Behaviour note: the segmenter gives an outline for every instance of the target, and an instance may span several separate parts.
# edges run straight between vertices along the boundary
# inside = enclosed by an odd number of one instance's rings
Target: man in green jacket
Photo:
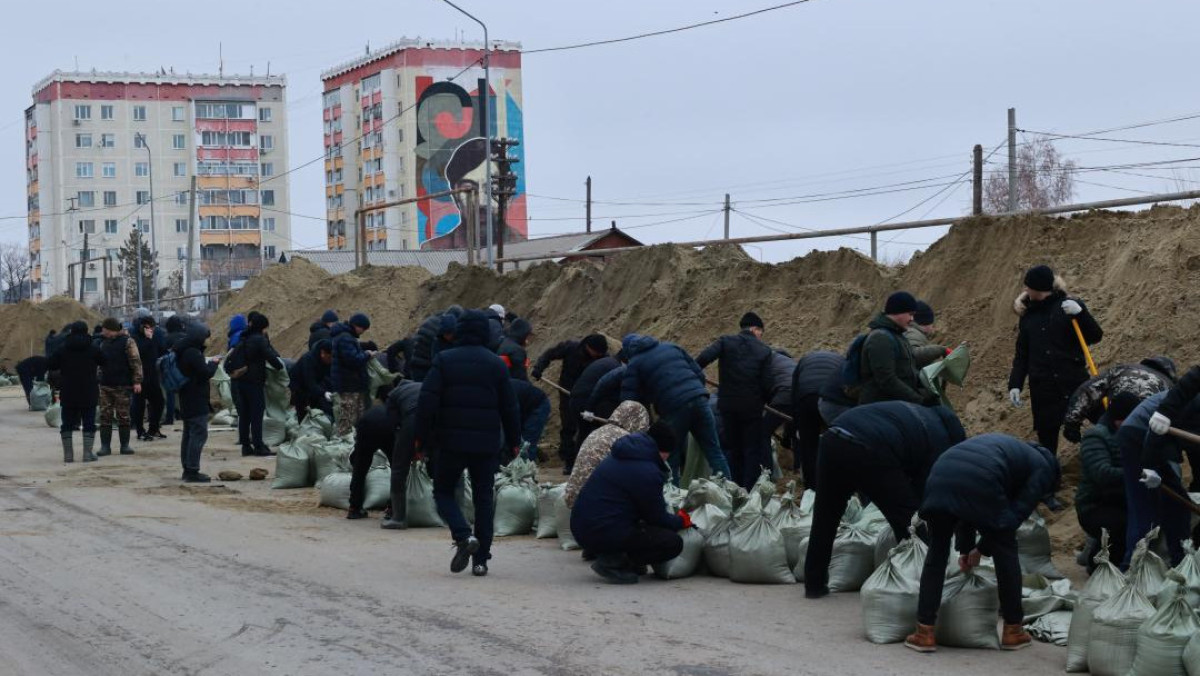
[[[946,356],[948,352],[946,347],[933,343],[932,338],[935,333],[935,316],[931,307],[926,302],[918,300],[912,322],[904,332],[904,337],[910,346],[917,369],[923,368]]]
[[[897,400],[918,404],[934,404],[938,402],[938,397],[921,385],[914,356],[904,333],[913,320],[917,307],[917,300],[909,292],[899,291],[888,296],[883,312],[869,323],[870,332],[862,343],[860,374],[861,386],[858,404]]]
[[[1112,399],[1105,414],[1083,434],[1080,447],[1081,475],[1075,498],[1075,506],[1080,525],[1090,537],[1084,556],[1089,575],[1095,566],[1092,558],[1097,552],[1102,529],[1109,531],[1110,559],[1118,562],[1125,559],[1127,512],[1121,453],[1116,433],[1126,418],[1141,402],[1142,398],[1130,392],[1123,392]]]

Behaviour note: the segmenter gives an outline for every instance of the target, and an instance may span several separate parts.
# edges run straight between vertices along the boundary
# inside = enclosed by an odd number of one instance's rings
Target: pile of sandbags
[[[828,587],[831,592],[841,592],[858,591],[875,569],[875,543],[879,532],[886,523],[873,505],[864,509],[856,496],[849,501],[834,541],[830,561]],[[794,567],[795,578],[801,582],[805,581],[804,569],[809,541],[806,537],[801,544],[797,563]]]
[[[312,446],[313,479],[315,484],[319,484],[327,475],[339,470],[340,468],[349,466],[349,457],[354,448],[354,436],[353,432],[343,437],[336,437],[326,440],[315,437],[308,437],[317,440]]]
[[[518,458],[501,468],[495,478],[495,516],[494,520],[495,536],[499,537],[528,534],[533,531],[538,513],[538,487],[536,481],[537,467],[533,461]]]
[[[869,641],[880,644],[900,642],[915,628],[921,575],[927,553],[927,547],[915,534],[915,527],[919,520],[914,519],[909,538],[892,548],[882,563],[861,587],[864,633]]]
[[[6,375],[0,374],[0,387],[6,387],[14,385],[19,384],[19,379],[15,377],[11,377]]]
[[[1187,582],[1179,572],[1173,570],[1168,573],[1168,580],[1174,584],[1161,590],[1159,608],[1138,630],[1135,656],[1130,674],[1136,676],[1188,676],[1189,670],[1185,668],[1184,653],[1192,637],[1200,633],[1200,619],[1187,601],[1188,588]]]
[[[1132,583],[1127,583],[1122,589],[1095,609],[1090,630],[1087,651],[1088,670],[1095,676],[1128,676],[1133,665],[1138,643],[1138,632],[1142,625],[1155,614],[1154,606],[1141,590]]]
[[[1079,594],[1072,616],[1068,634],[1066,672],[1083,672],[1088,670],[1087,651],[1094,611],[1097,607],[1121,590],[1126,582],[1124,575],[1109,559],[1108,532],[1102,532],[1100,552],[1094,557],[1096,568]]]

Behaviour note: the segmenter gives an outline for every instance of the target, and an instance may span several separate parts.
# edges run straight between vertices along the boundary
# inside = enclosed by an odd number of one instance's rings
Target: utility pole
[[[591,234],[592,230],[592,178],[588,176],[585,183],[586,187],[586,232]]]
[[[983,214],[982,197],[983,199],[983,150],[981,144],[975,144],[973,151],[973,205],[972,212],[974,216],[979,216]]]
[[[510,147],[518,146],[520,142],[515,139],[502,138],[496,140],[491,146],[491,151],[489,155],[489,167],[494,160],[498,169],[491,192],[498,200],[498,217],[495,226],[498,231],[496,235],[497,257],[502,259],[504,255],[504,245],[506,234],[506,213],[508,201],[516,194],[517,175],[512,171],[512,165],[520,161],[519,158],[510,156],[508,151]],[[504,268],[502,262],[497,269],[502,273]]]
[[[723,211],[724,211],[724,239],[729,239],[730,235],[730,219],[731,207],[730,194],[726,193],[725,196]]]
[[[191,294],[192,279],[193,273],[193,253],[196,233],[197,221],[196,189],[197,183],[197,179],[194,174],[191,178],[190,193],[189,220],[187,242],[187,250],[184,277],[184,294]]]
[[[143,245],[142,234],[135,216],[133,225],[135,234],[137,235],[136,239],[137,255],[137,283],[138,305],[140,307],[144,304],[143,263],[143,257],[142,253]]]
[[[478,205],[478,189],[465,193],[462,197],[464,205],[464,223],[466,228],[467,250],[467,263],[469,267],[473,267],[477,261],[478,246],[477,239],[477,226],[479,218]]]
[[[1018,200],[1017,185],[1016,144],[1016,115],[1015,108],[1008,108],[1008,212],[1016,212]]]
[[[86,269],[88,257],[88,233],[84,230],[83,237],[83,246],[80,257],[80,268],[81,272],[80,277],[79,301],[82,305],[84,302],[84,288],[86,276]],[[82,225],[79,227],[82,229]]]
[[[135,135],[140,141],[147,153],[148,161],[149,194],[150,216],[151,252],[155,256],[157,252],[155,230],[155,220],[152,152],[144,135],[139,133]],[[152,273],[152,290],[154,301],[154,310],[158,310],[157,295],[157,266]],[[139,290],[139,303],[143,302],[142,294]],[[139,277],[139,287],[141,287],[141,281]]]

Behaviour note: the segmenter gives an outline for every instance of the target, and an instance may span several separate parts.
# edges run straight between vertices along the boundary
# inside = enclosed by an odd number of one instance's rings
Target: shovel
[[[1168,497],[1184,506],[1194,514],[1200,515],[1200,505],[1195,504],[1188,496],[1179,494],[1165,485],[1158,486]],[[1167,433],[1177,438],[1195,444],[1200,445],[1200,436],[1174,427],[1169,427]]]
[[[1094,377],[1098,375],[1098,371],[1095,364],[1089,348],[1083,335],[1077,319],[1072,317],[1071,321],[1075,333],[1080,343],[1090,375]],[[1101,402],[1106,410],[1108,406],[1108,397],[1104,397]]]
[[[790,423],[795,421],[791,416],[768,405],[764,405],[765,410],[781,418]],[[713,387],[719,387],[719,383],[707,378],[705,380],[707,384]]]
[[[539,381],[549,385],[553,388],[565,395],[570,396],[570,391],[558,384],[548,379],[543,378]]]

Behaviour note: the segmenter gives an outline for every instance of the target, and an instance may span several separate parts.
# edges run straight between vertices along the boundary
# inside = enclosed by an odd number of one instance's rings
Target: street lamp
[[[147,152],[148,164],[150,219],[151,248],[152,253],[157,252],[156,240],[154,223],[155,219],[154,208],[153,175],[152,153],[143,134],[137,132],[135,136]],[[138,271],[139,277],[139,305],[144,304],[142,286],[141,247],[139,246],[138,253],[139,267]],[[154,303],[154,309],[158,310],[157,289],[157,266],[153,273],[152,280]],[[139,245],[141,240],[141,235],[139,231]]]
[[[492,179],[492,139],[489,110],[488,114],[482,115],[482,130],[486,139],[485,170],[485,177],[486,183],[484,189],[486,204],[486,213],[485,217],[487,222],[486,236],[488,268],[495,269],[493,250],[493,231],[495,227],[493,220]],[[442,0],[447,4],[477,23],[484,29],[484,46],[482,63],[484,72],[485,87],[481,95],[486,102],[490,92],[489,64],[490,60],[490,45],[487,26],[480,20],[449,0]]]

